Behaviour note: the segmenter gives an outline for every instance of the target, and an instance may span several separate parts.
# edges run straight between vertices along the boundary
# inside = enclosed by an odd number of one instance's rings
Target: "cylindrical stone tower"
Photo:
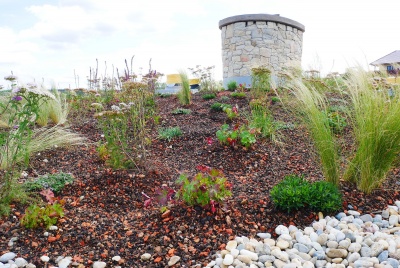
[[[282,66],[292,61],[300,63],[302,54],[302,42],[305,29],[304,25],[288,18],[282,17],[278,14],[273,15],[267,14],[247,14],[229,17],[219,21],[219,28],[221,29],[222,49],[223,71],[223,83],[225,88],[229,81],[235,81],[239,84],[251,85],[251,69],[255,67],[259,67],[263,66],[269,68],[273,74],[281,70]]]

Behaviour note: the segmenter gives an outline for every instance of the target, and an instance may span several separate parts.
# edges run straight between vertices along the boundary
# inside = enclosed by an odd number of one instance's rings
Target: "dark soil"
[[[277,210],[269,199],[269,190],[287,175],[295,174],[303,175],[310,181],[323,180],[321,171],[306,130],[284,110],[281,103],[270,104],[275,119],[295,126],[280,131],[280,143],[259,139],[252,148],[228,147],[219,144],[214,134],[224,122],[232,124],[244,122],[245,116],[230,122],[224,113],[210,110],[210,105],[228,92],[221,92],[216,100],[203,100],[200,94],[195,94],[191,105],[185,108],[192,109],[190,114],[172,115],[171,110],[181,107],[176,97],[156,98],[162,127],[179,126],[183,132],[182,136],[169,142],[157,139],[157,128],[153,129],[147,160],[142,170],[111,170],[97,155],[95,142],[101,140],[101,133],[96,126],[96,120],[91,117],[71,117],[71,129],[85,136],[92,142],[87,145],[47,151],[33,157],[29,171],[29,176],[37,177],[49,173],[65,172],[72,173],[75,178],[74,183],[65,187],[57,197],[65,200],[65,217],[57,223],[58,231],[49,231],[50,237],[44,236],[45,229],[25,229],[19,225],[19,219],[24,213],[25,205],[13,204],[10,216],[0,219],[0,254],[11,251],[41,267],[40,255],[49,255],[53,262],[59,255],[70,256],[83,267],[90,267],[93,262],[99,260],[112,265],[119,265],[110,259],[117,255],[121,256],[120,267],[168,267],[168,259],[175,254],[182,259],[173,267],[191,267],[197,264],[206,265],[217,251],[224,248],[225,244],[236,236],[248,236],[255,237],[258,232],[274,232],[274,228],[279,224],[305,227],[317,219],[317,213],[306,209],[289,213]],[[198,164],[222,169],[229,182],[233,184],[232,195],[227,204],[227,210],[216,213],[197,207],[188,207],[181,203],[170,204],[166,213],[160,212],[160,205],[154,204],[144,208],[145,195],[153,196],[158,187],[165,185],[176,188],[175,181],[181,173],[195,175]],[[342,182],[340,188],[343,195],[343,211],[352,208],[362,213],[377,213],[399,198],[399,169],[394,169],[382,187],[369,195],[363,194],[352,185]],[[227,102],[238,106],[241,112],[248,110],[248,99],[231,99]],[[142,253],[150,253],[153,257],[148,261],[140,261]],[[19,237],[12,247],[7,246],[11,237]],[[206,141],[210,136],[214,141],[210,146]]]

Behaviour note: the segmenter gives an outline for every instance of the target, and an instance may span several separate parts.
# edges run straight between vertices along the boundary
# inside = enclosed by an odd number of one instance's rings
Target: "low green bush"
[[[228,91],[234,91],[236,90],[238,86],[236,81],[230,81],[227,83],[227,87]]]
[[[233,107],[231,105],[217,102],[216,102],[211,105],[211,109],[215,111],[223,111],[224,107],[231,108]]]
[[[233,92],[232,94],[231,92],[231,97],[236,98],[246,98],[246,96],[245,92]]]
[[[191,110],[189,109],[182,108],[178,108],[174,110],[173,109],[172,114],[176,115],[179,114],[190,114],[191,112]]]
[[[173,139],[182,135],[182,132],[180,128],[178,127],[168,127],[170,128],[165,128],[159,129],[158,133],[159,135],[158,137],[161,139],[170,141]]]
[[[21,219],[21,225],[27,228],[32,228],[45,227],[47,230],[51,226],[56,224],[58,219],[63,217],[64,213],[62,205],[59,203],[55,203],[53,204],[48,204],[44,207],[39,206],[35,204],[30,206],[25,210],[25,214]]]
[[[202,95],[202,97],[204,100],[208,100],[216,98],[216,94],[212,93],[208,93],[210,94],[206,94]]]
[[[71,174],[65,173],[60,172],[60,173],[45,175],[36,179],[32,181],[27,181],[24,183],[24,187],[29,191],[39,190],[44,189],[51,189],[52,191],[57,192],[61,191],[65,186],[65,185],[69,184],[73,182],[74,178]]]
[[[342,196],[337,186],[334,184],[327,181],[319,181],[311,184],[302,177],[291,175],[292,176],[287,176],[279,183],[272,188],[270,192],[271,199],[278,209],[287,210],[288,212],[306,207],[308,207],[315,212],[334,212],[339,210],[342,206]]]

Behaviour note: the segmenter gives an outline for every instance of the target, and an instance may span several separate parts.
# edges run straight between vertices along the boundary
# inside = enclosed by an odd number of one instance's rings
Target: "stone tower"
[[[273,15],[267,14],[247,14],[229,17],[219,21],[219,27],[221,31],[223,71],[223,83],[225,88],[229,81],[235,81],[239,84],[251,85],[251,69],[255,67],[259,67],[263,66],[269,68],[273,74],[281,70],[282,66],[290,62],[301,62],[303,34],[305,30],[305,26],[289,18],[282,17],[278,14]]]

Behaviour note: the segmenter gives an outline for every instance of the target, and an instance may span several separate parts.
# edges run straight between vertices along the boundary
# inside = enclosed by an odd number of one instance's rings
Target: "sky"
[[[235,15],[264,13],[269,14],[277,14],[296,21],[304,25],[302,64],[303,70],[314,69],[320,70],[322,74],[333,72],[343,73],[346,68],[359,64],[366,68],[373,68],[370,63],[400,48],[400,36],[397,30],[400,1],[346,0],[325,1],[315,0],[248,0],[244,1],[230,0],[155,0],[151,1],[131,0],[0,0],[0,84],[7,88],[10,84],[2,78],[12,73],[19,78],[20,83],[43,83],[46,87],[69,88],[86,87],[91,68],[96,68],[97,61],[99,76],[111,76],[116,73],[116,68],[121,74],[125,67],[125,59],[130,63],[133,56],[133,71],[138,74],[145,74],[149,68],[150,59],[152,69],[165,74],[171,74],[198,65],[205,67],[214,66],[214,78],[222,81],[221,32],[218,25],[220,20]]]

